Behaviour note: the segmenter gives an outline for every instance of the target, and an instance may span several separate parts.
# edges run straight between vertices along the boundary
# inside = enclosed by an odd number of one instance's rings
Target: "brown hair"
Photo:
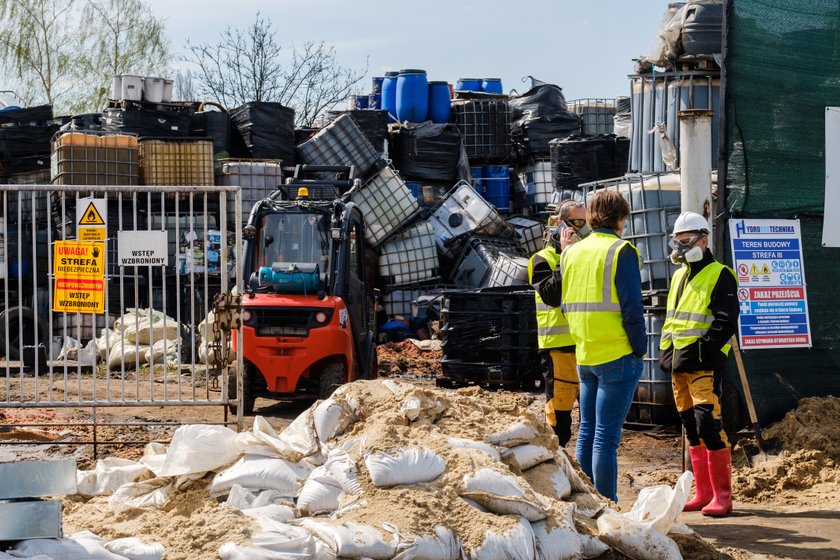
[[[619,221],[629,215],[630,209],[627,202],[618,191],[604,189],[596,192],[589,204],[588,209],[587,220],[589,225],[592,229],[601,228],[609,228],[613,230],[617,229]]]

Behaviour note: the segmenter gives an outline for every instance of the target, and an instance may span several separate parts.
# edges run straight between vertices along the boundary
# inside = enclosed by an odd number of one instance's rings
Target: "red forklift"
[[[300,398],[327,398],[338,385],[360,378],[374,378],[377,370],[375,307],[377,296],[372,287],[374,279],[365,265],[365,222],[359,209],[350,199],[350,193],[361,186],[353,167],[303,166],[297,167],[293,178],[253,207],[244,230],[243,278],[248,278],[241,301],[243,344],[243,400],[245,413],[252,413],[256,396],[263,394],[277,399]],[[231,376],[228,398],[235,399],[236,388],[235,377]]]

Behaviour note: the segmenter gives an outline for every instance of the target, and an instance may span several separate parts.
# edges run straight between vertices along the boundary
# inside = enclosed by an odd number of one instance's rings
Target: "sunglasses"
[[[701,235],[693,235],[689,237],[679,238],[671,238],[668,243],[671,249],[675,249],[679,247],[687,248],[692,246],[704,236]]]
[[[582,228],[586,224],[586,220],[584,219],[568,219],[564,221],[572,227],[578,229]]]

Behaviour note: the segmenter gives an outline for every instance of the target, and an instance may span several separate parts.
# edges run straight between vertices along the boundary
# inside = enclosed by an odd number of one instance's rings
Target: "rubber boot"
[[[705,507],[701,511],[703,515],[710,516],[723,516],[732,512],[731,485],[731,456],[729,447],[724,449],[715,451],[707,450],[708,458],[709,475],[714,496],[713,500]]]
[[[709,475],[709,467],[707,451],[705,445],[689,446],[689,452],[695,480],[695,496],[685,503],[683,511],[699,511],[713,500],[713,494],[711,482]]]

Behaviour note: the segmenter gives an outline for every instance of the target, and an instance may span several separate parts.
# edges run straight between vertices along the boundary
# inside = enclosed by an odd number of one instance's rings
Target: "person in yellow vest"
[[[695,496],[684,505],[684,512],[701,510],[704,515],[722,516],[732,512],[730,446],[722,426],[720,399],[721,380],[726,357],[730,349],[728,342],[736,332],[739,309],[737,294],[737,279],[733,270],[717,261],[708,248],[709,225],[705,217],[692,212],[684,212],[676,220],[673,232],[671,260],[684,265],[673,276],[667,302],[666,319],[662,329],[660,347],[660,368],[671,375],[675,400],[689,443],[689,451],[695,478]]]
[[[643,312],[639,253],[631,243],[620,238],[629,216],[629,206],[619,192],[601,189],[589,202],[587,219],[592,231],[586,238],[563,251],[552,281],[543,291],[542,300],[549,305],[561,305],[575,344],[580,384],[580,423],[576,448],[576,458],[599,492],[613,501],[617,501],[617,453],[622,427],[632,402],[633,395],[643,370],[643,358],[648,344]]]
[[[586,209],[581,202],[567,201],[559,208],[558,217],[561,222],[556,231],[549,239],[546,247],[531,257],[528,266],[529,283],[535,288],[537,332],[539,349],[544,355],[547,365],[544,375],[544,383],[546,399],[545,412],[547,423],[552,426],[561,446],[565,446],[571,438],[572,410],[578,394],[579,383],[576,367],[574,342],[569,332],[569,328],[560,308],[546,305],[540,296],[541,286],[550,279],[564,249],[572,244],[586,225]]]

